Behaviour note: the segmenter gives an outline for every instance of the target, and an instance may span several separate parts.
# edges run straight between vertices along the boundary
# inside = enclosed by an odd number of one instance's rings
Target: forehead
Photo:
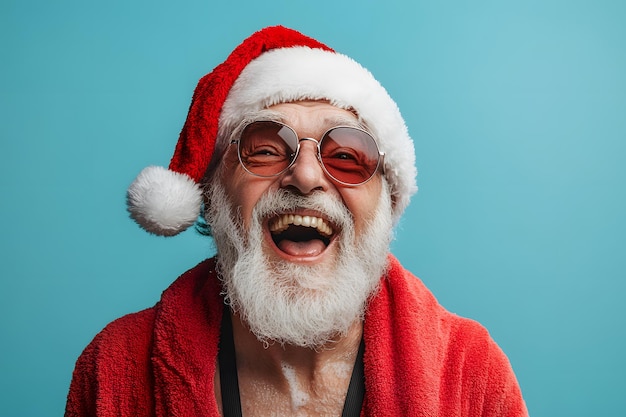
[[[268,107],[265,112],[275,120],[282,122],[289,125],[297,130],[301,129],[308,130],[319,130],[340,125],[344,126],[363,127],[356,115],[351,111],[334,106],[326,102],[316,101],[297,101],[299,102],[281,103]]]

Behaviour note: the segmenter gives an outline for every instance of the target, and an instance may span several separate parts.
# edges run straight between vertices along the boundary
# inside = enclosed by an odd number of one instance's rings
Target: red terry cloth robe
[[[518,384],[507,358],[481,325],[450,313],[440,306],[429,290],[391,255],[388,273],[382,278],[381,289],[368,306],[364,326],[365,353],[364,360],[366,392],[361,416],[500,417],[528,415]],[[66,416],[182,416],[219,416],[214,390],[214,381],[221,317],[224,307],[214,260],[206,260],[180,277],[164,292],[160,301],[152,308],[122,317],[108,325],[87,347],[77,361],[66,405]]]

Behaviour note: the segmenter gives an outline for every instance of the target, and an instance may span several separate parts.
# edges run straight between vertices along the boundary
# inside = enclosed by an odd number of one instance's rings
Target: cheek
[[[274,181],[258,177],[253,177],[239,166],[235,169],[226,173],[224,183],[226,192],[233,207],[239,215],[245,226],[249,226],[253,210],[259,200],[262,196],[272,185]]]
[[[380,201],[380,194],[382,190],[382,187],[379,182],[375,182],[372,180],[363,186],[344,190],[343,195],[344,202],[354,217],[355,221],[355,225],[357,232],[362,231],[368,221],[374,217]]]

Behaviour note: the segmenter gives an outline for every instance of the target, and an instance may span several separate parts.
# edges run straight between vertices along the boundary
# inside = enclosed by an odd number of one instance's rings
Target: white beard
[[[359,236],[355,236],[354,223],[350,213],[340,200],[320,192],[307,196],[299,196],[284,190],[270,192],[264,195],[254,208],[249,230],[245,234],[243,225],[232,220],[241,218],[240,213],[235,213],[219,181],[213,181],[208,191],[210,204],[205,216],[218,250],[218,268],[223,282],[226,301],[248,326],[259,340],[267,344],[274,342],[317,349],[336,337],[344,335],[357,320],[362,320],[368,300],[376,293],[381,277],[385,272],[393,225],[389,192],[384,180],[380,200],[375,214]],[[262,221],[272,214],[291,211],[297,208],[305,208],[319,211],[340,229],[341,233],[335,258],[331,266],[294,264],[275,257],[271,259],[264,252]]]

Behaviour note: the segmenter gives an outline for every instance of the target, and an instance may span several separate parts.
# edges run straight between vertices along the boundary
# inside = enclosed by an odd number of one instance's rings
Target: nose
[[[318,149],[316,140],[303,137],[300,141],[300,148],[294,162],[290,167],[283,175],[281,181],[281,186],[285,188],[293,188],[303,195],[307,195],[315,191],[326,191],[329,185],[329,181],[326,176],[318,159],[317,155]]]

